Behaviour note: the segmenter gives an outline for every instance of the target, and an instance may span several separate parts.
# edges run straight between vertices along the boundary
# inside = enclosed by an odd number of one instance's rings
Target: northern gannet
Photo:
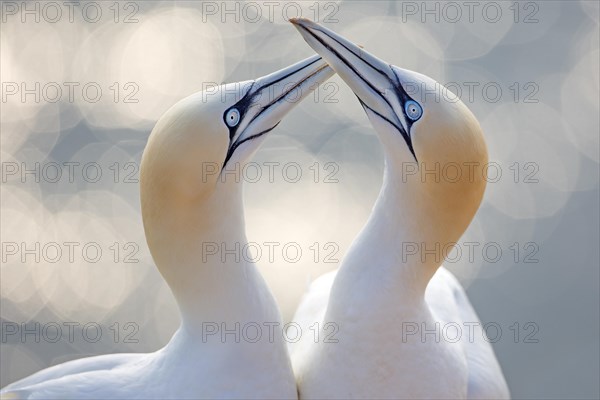
[[[487,149],[479,123],[467,107],[453,94],[429,77],[388,64],[332,31],[306,19],[292,19],[293,23],[310,46],[325,59],[357,96],[384,147],[385,161],[383,185],[369,220],[345,256],[338,271],[319,278],[309,289],[297,311],[294,321],[304,327],[321,321],[320,341],[311,337],[290,346],[291,355],[301,399],[400,398],[455,399],[474,398],[509,398],[509,392],[499,364],[490,345],[484,338],[479,320],[459,282],[449,271],[442,267],[444,245],[457,242],[470,223],[481,202],[486,184],[481,170],[487,161]],[[434,173],[451,164],[458,166],[463,174],[458,178],[446,179]],[[327,322],[336,324],[335,344],[323,340],[331,330]],[[418,252],[408,251],[407,245],[417,246]],[[429,176],[408,171],[430,171]],[[462,329],[457,341],[457,327]]]
[[[149,354],[113,354],[81,359],[54,366],[7,386],[0,394],[5,398],[47,399],[52,398],[100,399],[199,398],[287,399],[297,397],[296,385],[288,353],[283,339],[280,314],[274,298],[254,264],[242,257],[235,262],[236,257],[206,256],[203,244],[208,243],[225,246],[230,249],[246,244],[242,185],[228,169],[234,170],[234,163],[245,164],[269,132],[275,128],[286,114],[318,85],[332,76],[334,72],[316,55],[284,69],[253,81],[223,85],[218,90],[193,94],[174,105],[159,119],[150,136],[142,158],[140,184],[142,214],[147,242],[155,263],[175,296],[181,314],[182,324],[165,348]]]

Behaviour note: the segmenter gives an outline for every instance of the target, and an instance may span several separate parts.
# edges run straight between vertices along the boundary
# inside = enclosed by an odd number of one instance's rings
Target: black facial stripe
[[[387,122],[395,128],[401,135],[404,139],[411,153],[418,163],[418,160],[414,151],[411,138],[409,134],[405,131],[403,127],[395,124],[395,123],[376,111],[369,107],[357,96],[358,99],[364,109],[367,109],[375,114]]]
[[[223,115],[224,122],[226,123],[226,113],[232,108],[237,108],[240,113],[240,121],[241,121],[256,94],[261,90],[270,86],[292,75],[297,73],[319,61],[323,58],[319,57],[296,70],[289,73],[282,77],[254,90],[253,90],[256,82],[253,82],[251,87],[246,95],[237,103],[225,111]],[[263,135],[274,129],[281,121],[280,121],[271,128],[257,134],[251,136],[239,142],[232,142],[239,124],[232,128],[230,126],[230,144],[222,169],[223,170],[236,149],[243,143],[249,140]],[[298,82],[288,90],[273,100],[260,110],[252,119],[250,123],[275,104],[276,104],[289,93],[317,74],[322,71],[323,67]]]
[[[405,116],[405,118],[409,132],[413,122],[406,114],[403,105],[409,100],[414,100],[405,91],[394,69],[390,66],[395,79],[393,81],[386,73],[369,62],[343,43],[335,38],[320,30],[318,30],[347,50],[376,71],[380,73],[383,77],[389,81],[399,102],[402,106],[402,111]],[[380,93],[378,89],[375,87],[352,66],[349,61],[335,50],[325,43],[309,29],[306,29],[315,39],[332,52],[341,60],[375,92]],[[393,108],[388,100],[384,96],[380,94],[381,97],[386,104],[393,110]]]
[[[229,111],[233,108],[237,108],[240,114],[239,119],[240,123],[248,107],[248,104],[251,104],[252,96],[253,98],[252,90],[256,82],[252,82],[249,89],[243,97],[235,104],[231,107],[226,110],[223,114],[223,120],[225,124],[229,129],[229,139],[231,143],[239,125],[239,122],[235,127],[230,127],[227,123],[226,116]]]
[[[319,31],[346,49],[359,58],[389,81],[402,107],[402,112],[406,115],[403,106],[405,102],[412,99],[407,95],[394,70],[390,67],[396,79],[394,82],[387,74],[374,66],[366,60],[363,59],[345,45],[336,39],[330,36],[325,32]],[[308,29],[306,29],[312,36],[330,51],[333,53],[370,87],[374,92],[379,94],[382,99],[389,107],[393,113],[393,108],[390,102],[381,94],[379,90],[364,77],[353,67],[349,61],[334,49],[327,44],[320,38]],[[407,116],[405,119],[410,126],[406,127],[410,130],[411,123],[407,121],[411,121]]]
[[[362,106],[367,108],[371,111],[385,120],[397,129],[402,135],[415,159],[417,160],[412,144],[412,140],[410,135],[411,127],[415,121],[411,120],[406,114],[404,107],[405,103],[410,100],[414,101],[406,92],[395,70],[390,66],[395,79],[393,80],[383,71],[373,65],[363,58],[358,54],[343,43],[320,30],[318,30],[329,38],[334,41],[364,62],[376,71],[380,73],[383,77],[389,81],[400,104],[401,104],[402,112],[404,114],[408,132],[401,125],[399,126],[390,120],[366,105],[361,99],[357,96]],[[309,29],[305,28],[305,30],[327,49],[336,55],[339,59],[368,85],[374,92],[379,94],[382,99],[393,112],[393,108],[389,101],[381,94],[379,90],[356,70],[347,59],[326,43]]]
[[[407,101],[411,100],[417,102],[406,93],[394,68],[391,68],[397,83],[393,85],[396,94],[399,98],[400,102],[403,106],[402,111],[405,116],[405,119],[407,124],[407,128],[410,135],[412,125],[415,121],[408,117],[405,110],[404,105]]]
[[[256,81],[252,82],[251,86],[243,98],[231,107],[226,110],[223,115],[223,119],[227,126],[227,122],[225,117],[228,111],[233,108],[237,108],[240,113],[240,121],[242,120],[247,110],[258,92],[263,89],[279,82],[321,60],[321,58],[319,57],[296,70],[289,73],[259,88],[255,88],[256,84]],[[229,127],[229,131],[230,144],[235,136],[239,123],[234,127]],[[291,92],[296,86],[290,90]],[[278,98],[273,101],[280,100]],[[268,107],[273,103],[269,103]],[[258,117],[259,113],[254,118]]]
[[[221,171],[224,169],[227,163],[232,156],[236,149],[242,144],[248,141],[259,137],[269,132],[274,129],[278,126],[280,122],[279,122],[270,128],[261,132],[251,136],[239,142],[236,142],[229,148],[224,162]]]

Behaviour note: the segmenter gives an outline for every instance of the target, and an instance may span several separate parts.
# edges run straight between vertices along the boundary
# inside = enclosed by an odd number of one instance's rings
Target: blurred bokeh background
[[[137,178],[140,158],[152,125],[167,108],[183,97],[216,84],[253,79],[312,55],[311,51],[286,19],[298,16],[309,17],[341,33],[390,63],[428,75],[452,89],[472,109],[484,128],[492,160],[502,175],[488,186],[483,205],[463,240],[477,243],[472,259],[464,255],[446,266],[460,278],[483,322],[500,325],[502,333],[494,345],[514,398],[599,398],[599,5],[598,1],[474,2],[470,3],[358,1],[300,2],[81,2],[76,4],[33,2],[1,2],[0,42],[1,118],[1,310],[2,328],[0,383],[1,387],[45,367],[86,355],[116,352],[149,352],[165,344],[177,327],[179,318],[171,293],[152,263],[143,235]],[[319,275],[334,268],[368,216],[379,189],[383,167],[382,149],[354,96],[336,76],[294,110],[268,138],[254,160],[262,169],[262,179],[245,184],[248,238],[254,243],[279,242],[271,261],[266,246],[258,263],[281,307],[285,321],[289,321],[306,286]],[[287,242],[302,250],[301,257],[281,251]],[[271,180],[265,162],[278,162]],[[494,242],[489,254],[482,249]]]

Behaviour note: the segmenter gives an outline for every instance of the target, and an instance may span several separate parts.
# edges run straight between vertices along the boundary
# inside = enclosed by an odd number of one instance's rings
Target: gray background
[[[473,258],[445,264],[461,279],[483,322],[499,324],[503,332],[494,345],[514,398],[599,398],[599,185],[599,11],[597,2],[513,2],[477,3],[472,19],[459,1],[460,17],[443,3],[427,2],[428,9],[438,10],[439,22],[417,2],[298,2],[293,5],[255,3],[254,9],[229,3],[232,14],[223,13],[220,2],[122,2],[117,23],[110,2],[99,2],[103,16],[96,22],[85,21],[78,6],[70,23],[67,8],[55,23],[3,13],[0,26],[1,76],[4,97],[8,84],[46,85],[53,82],[64,89],[60,100],[52,103],[54,92],[42,93],[39,103],[29,94],[23,102],[18,94],[1,99],[2,243],[97,243],[105,252],[99,263],[86,262],[80,254],[73,260],[48,261],[3,254],[1,277],[2,352],[0,374],[1,387],[47,366],[86,355],[128,351],[147,352],[163,346],[177,327],[178,315],[172,296],[153,265],[144,240],[139,207],[136,166],[154,121],[174,102],[211,84],[253,79],[309,56],[312,52],[285,18],[297,16],[297,9],[361,45],[388,62],[430,75],[441,83],[462,87],[460,95],[483,125],[492,160],[502,167],[502,180],[489,184],[484,202],[463,240],[498,244],[504,253],[492,263],[478,251]],[[336,76],[289,115],[258,151],[255,162],[299,163],[303,176],[296,182],[279,170],[273,181],[246,182],[247,228],[250,242],[298,243],[305,255],[294,263],[279,254],[272,262],[263,256],[258,262],[288,322],[308,282],[338,265],[320,256],[315,263],[309,249],[312,243],[335,243],[339,248],[334,258],[338,261],[368,216],[381,184],[383,157],[380,145],[354,96]],[[57,182],[20,173],[22,168],[34,168],[37,161],[41,168],[51,162],[96,162],[103,174],[99,182],[88,182],[77,167],[72,183],[65,175]],[[51,334],[10,335],[6,324],[37,323],[62,325],[62,338],[51,344]],[[94,83],[103,88],[100,100],[92,103],[77,89],[69,100],[65,82]],[[122,252],[115,263],[109,248],[113,242],[137,245],[134,263],[124,263]],[[97,342],[83,338],[81,328],[87,323],[99,323],[103,333]],[[324,183],[325,163],[335,163],[337,183]],[[525,262],[523,246],[534,243],[536,263]],[[524,180],[524,163],[532,163],[537,184]],[[503,91],[497,99],[480,89],[487,84]],[[65,322],[79,323],[71,343]],[[317,161],[322,174],[316,182],[309,167]],[[125,102],[122,96],[135,90],[136,103]],[[117,81],[121,95],[116,102],[111,87]],[[116,183],[111,166],[117,163],[120,174]],[[515,243],[521,250],[516,260],[510,246]],[[479,84],[469,100],[467,86]],[[128,344],[127,332],[139,342]],[[129,24],[122,18],[135,11]],[[514,164],[521,172],[515,183]],[[41,14],[46,3],[37,3]],[[124,178],[131,171],[133,182]]]

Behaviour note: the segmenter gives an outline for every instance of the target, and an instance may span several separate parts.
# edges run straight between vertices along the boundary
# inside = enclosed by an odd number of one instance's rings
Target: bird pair
[[[446,88],[427,77],[386,63],[330,30],[303,18],[291,21],[318,55],[256,80],[221,86],[217,92],[195,94],[174,105],[157,122],[143,155],[140,181],[142,213],[147,241],[155,263],[177,299],[183,324],[164,348],[152,354],[116,354],[82,359],[49,368],[6,387],[1,394],[15,398],[297,398],[476,398],[508,398],[508,390],[501,369],[462,287],[450,272],[440,267],[444,245],[457,242],[477,211],[486,186],[481,170],[487,161],[486,146],[477,120],[459,99],[450,94],[426,97],[426,93],[439,93]],[[315,280],[298,308],[294,321],[305,327],[333,322],[337,328],[335,344],[307,335],[286,348],[279,309],[263,278],[250,259],[231,264],[218,257],[204,257],[202,243],[247,244],[241,183],[222,173],[229,165],[247,163],[266,136],[299,101],[336,72],[355,93],[383,145],[385,156],[384,182],[370,218],[344,258],[339,270]],[[470,170],[452,179],[424,179],[422,174],[404,174],[406,164],[416,165],[417,169],[453,164]],[[442,326],[470,327],[469,334],[450,338],[414,333],[438,329]],[[407,258],[406,243],[415,244],[428,254],[413,251]],[[220,165],[220,172],[207,174],[206,165]],[[239,326],[254,333],[239,336]]]

